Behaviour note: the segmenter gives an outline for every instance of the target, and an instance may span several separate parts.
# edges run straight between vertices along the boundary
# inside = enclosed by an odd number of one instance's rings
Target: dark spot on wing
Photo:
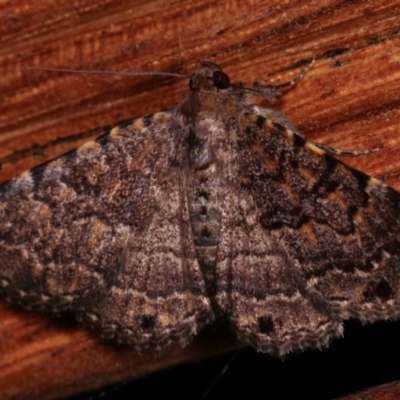
[[[47,167],[53,160],[51,160],[49,161],[44,163],[34,168],[30,171],[31,177],[34,183],[34,189],[35,191],[43,178],[43,176]]]
[[[146,315],[142,317],[141,322],[141,328],[145,331],[149,331],[153,330],[155,325],[156,319],[154,316],[150,316]]]
[[[356,180],[358,181],[359,188],[363,191],[366,187],[369,179],[369,176],[355,169],[351,169],[351,172]]]
[[[262,128],[266,120],[267,119],[261,116],[258,116],[256,121],[256,125],[260,128]]]
[[[392,297],[393,293],[392,287],[390,285],[383,277],[379,282],[371,282],[366,289],[363,294],[366,301],[374,301],[375,298],[379,298],[382,301],[387,301]]]
[[[107,129],[107,132],[101,135],[95,139],[96,142],[101,145],[106,145],[110,140],[110,131],[111,130]]]
[[[65,161],[74,161],[76,158],[78,153],[76,148],[66,153],[61,156],[64,162]]]
[[[258,317],[258,325],[260,332],[264,334],[268,334],[272,333],[275,329],[274,323],[271,317],[262,316],[264,317]]]
[[[302,147],[306,144],[306,140],[299,135],[295,134],[294,135],[293,140],[294,146]]]
[[[117,126],[122,129],[123,129],[129,126],[133,123],[133,119],[129,119],[121,121],[120,121]]]
[[[142,118],[143,123],[145,127],[147,127],[151,126],[153,119],[153,114],[149,114],[151,115],[147,115]]]
[[[280,124],[275,122],[273,123],[273,127],[277,130],[281,132],[286,132],[286,128]]]

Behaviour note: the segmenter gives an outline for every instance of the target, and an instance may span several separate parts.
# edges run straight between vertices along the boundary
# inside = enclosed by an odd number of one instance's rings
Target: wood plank
[[[188,91],[187,81],[168,78],[73,75],[24,69],[29,66],[118,71],[164,71],[191,74],[198,68],[198,60],[208,58],[220,64],[230,76],[232,82],[254,82],[275,83],[287,81],[299,73],[310,59],[316,58],[315,66],[300,83],[273,105],[290,118],[309,139],[340,148],[366,148],[385,145],[381,152],[362,157],[342,157],[345,162],[376,177],[383,177],[389,185],[400,191],[399,127],[400,123],[400,39],[399,18],[400,0],[380,2],[358,1],[246,1],[233,0],[222,2],[208,1],[99,1],[71,0],[67,2],[48,0],[29,5],[20,0],[12,2],[0,1],[0,180],[4,181],[34,166],[76,147],[102,131],[100,127],[161,110],[181,100]],[[0,397],[6,399],[60,398],[107,384],[141,376],[161,368],[223,352],[237,345],[233,338],[226,338],[226,328],[214,337],[214,330],[207,332],[186,349],[173,349],[158,359],[153,355],[135,356],[123,349],[103,344],[89,331],[72,323],[48,318],[2,305],[0,309]],[[29,378],[21,381],[21,374]]]

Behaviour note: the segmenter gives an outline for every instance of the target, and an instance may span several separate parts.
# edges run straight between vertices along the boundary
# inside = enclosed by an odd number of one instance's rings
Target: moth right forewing
[[[306,284],[308,295],[317,300],[322,298],[336,318],[356,317],[364,321],[373,321],[380,318],[398,318],[400,311],[399,303],[400,257],[398,250],[400,246],[400,194],[377,180],[340,162],[273,119],[260,120],[258,116],[249,116],[244,128],[247,134],[242,135],[242,164],[240,169],[249,183],[246,187],[251,193],[260,211],[260,220],[265,229],[280,241]]]

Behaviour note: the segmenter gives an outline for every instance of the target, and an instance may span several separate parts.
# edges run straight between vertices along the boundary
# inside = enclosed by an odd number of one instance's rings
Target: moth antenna
[[[72,73],[94,75],[105,75],[128,76],[165,76],[177,78],[184,78],[189,79],[190,77],[186,75],[174,73],[162,72],[157,71],[151,72],[128,71],[124,72],[112,71],[105,71],[85,70],[63,69],[58,68],[36,67],[27,67],[24,69],[31,70],[37,70],[57,72],[68,73]]]

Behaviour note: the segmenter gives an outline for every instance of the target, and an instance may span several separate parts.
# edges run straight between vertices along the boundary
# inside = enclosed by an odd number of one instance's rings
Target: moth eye
[[[220,89],[225,89],[229,87],[230,85],[230,80],[228,76],[224,72],[220,71],[214,71],[213,75],[213,79],[212,77],[215,86]]]

